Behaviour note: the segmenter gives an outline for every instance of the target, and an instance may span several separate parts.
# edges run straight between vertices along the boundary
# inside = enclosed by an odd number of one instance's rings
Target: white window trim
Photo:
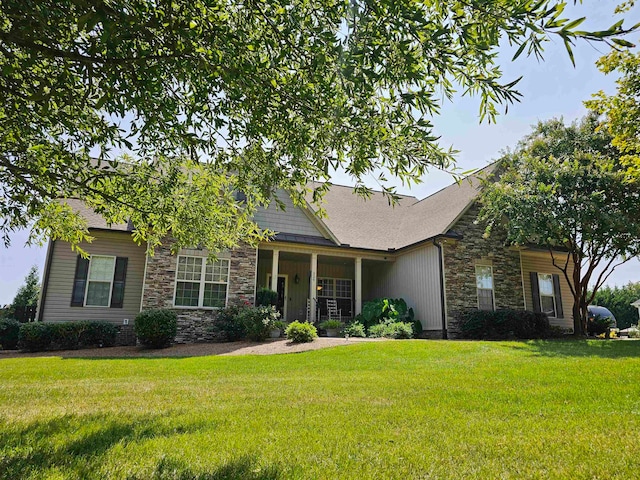
[[[557,307],[555,291],[555,287],[553,279],[553,274],[549,273],[541,272],[537,272],[538,290],[538,296],[540,311],[544,312],[542,304],[542,297],[549,297],[549,295],[543,295],[541,291],[540,284],[540,276],[543,275],[551,277],[552,289],[552,294],[550,297],[553,299],[554,315],[548,318],[557,318],[557,311],[558,313]]]
[[[116,267],[116,256],[106,255],[90,255],[89,262],[89,267],[87,273],[87,279],[85,289],[83,306],[89,308],[111,308],[111,301],[113,290],[115,269]],[[93,258],[98,258],[109,258],[113,259],[113,267],[110,278],[110,285],[109,292],[108,301],[107,305],[87,305],[89,284],[91,283],[91,270],[93,262],[92,263]],[[105,282],[97,282],[100,283],[107,283]]]
[[[177,255],[176,260],[176,266],[174,278],[174,290],[172,304],[175,309],[202,310],[216,310],[227,307],[228,302],[231,259],[226,258],[218,258],[219,261],[227,261],[227,282],[207,281],[205,279],[207,261],[207,257],[203,256],[187,255]],[[198,306],[188,306],[176,305],[177,281],[195,283],[199,283],[198,302]],[[194,258],[201,259],[201,278],[198,282],[186,280],[178,280],[178,269],[179,259],[183,257],[186,258]],[[225,303],[223,307],[215,307],[203,306],[204,296],[204,287],[206,283],[213,284],[217,284],[226,285]]]
[[[492,294],[492,310],[482,310],[485,311],[496,311],[495,290],[495,280],[492,265],[485,265],[479,264],[475,266],[474,271],[474,275],[476,282],[476,291],[477,309],[480,310],[480,303],[479,290],[489,290],[487,289],[481,289],[477,287],[477,268],[489,268],[491,272],[492,286],[491,290]]]

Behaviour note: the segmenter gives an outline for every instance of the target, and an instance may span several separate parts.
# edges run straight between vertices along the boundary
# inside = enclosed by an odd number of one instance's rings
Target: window
[[[198,307],[213,308],[224,307],[226,303],[230,261],[222,258],[212,262],[203,257],[178,256],[174,305],[185,307]]]
[[[116,257],[110,256],[99,256],[95,255],[90,257],[89,265],[88,278],[85,297],[85,306],[97,306],[108,307],[110,303],[112,289],[116,262]]]
[[[338,307],[341,311],[343,316],[348,317],[352,315],[353,305],[353,288],[351,279],[329,278],[318,278],[317,284],[318,286],[318,297],[321,315],[326,315],[327,309],[326,304],[326,300],[331,299],[336,299]]]
[[[494,301],[494,297],[493,274],[491,266],[476,266],[475,272],[476,274],[476,278],[478,302],[478,308],[481,310],[495,310]]]
[[[553,278],[551,274],[544,274],[538,273],[538,281],[540,301],[540,308],[542,312],[547,314],[550,317],[556,317],[556,306],[554,290]]]

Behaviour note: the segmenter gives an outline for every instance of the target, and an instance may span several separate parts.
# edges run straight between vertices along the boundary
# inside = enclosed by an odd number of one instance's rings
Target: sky
[[[561,41],[546,42],[543,62],[523,56],[511,63],[514,49],[502,48],[497,62],[502,66],[505,82],[524,76],[517,88],[523,95],[520,102],[509,106],[508,114],[499,116],[495,124],[479,124],[478,109],[480,101],[476,98],[455,98],[453,102],[443,104],[441,115],[433,119],[443,146],[451,146],[460,151],[456,161],[460,171],[481,168],[499,157],[501,151],[516,144],[539,121],[561,116],[569,123],[587,112],[582,102],[601,89],[608,93],[615,93],[615,78],[601,74],[595,66],[596,60],[608,51],[606,45],[591,45],[581,41],[573,50],[577,67],[573,67]],[[10,303],[32,265],[36,265],[42,273],[46,255],[46,246],[25,246],[29,232],[21,231],[13,235],[11,247],[0,246],[0,305]],[[606,28],[620,19],[612,13],[617,3],[613,1],[585,0],[584,4],[570,5],[566,15],[573,18],[588,17],[581,29]],[[396,182],[398,193],[411,195],[422,198],[451,183],[451,176],[434,170],[423,177],[422,183],[409,189]],[[608,285],[622,285],[632,281],[640,281],[640,260],[633,259],[617,269],[608,279]],[[353,184],[352,179],[338,171],[331,180],[335,183],[345,185]],[[630,26],[640,20],[640,12],[636,10],[626,15],[625,25]],[[634,34],[628,38],[635,43],[640,43],[640,34]],[[377,186],[372,177],[367,182],[372,188]]]

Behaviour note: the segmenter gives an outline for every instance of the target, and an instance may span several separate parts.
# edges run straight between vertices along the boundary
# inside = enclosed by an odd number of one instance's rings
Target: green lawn
[[[57,357],[0,360],[0,478],[126,478],[130,479],[309,478],[402,478],[640,478],[640,342],[469,342],[393,341],[360,344],[298,354],[269,356],[138,359],[66,359]]]

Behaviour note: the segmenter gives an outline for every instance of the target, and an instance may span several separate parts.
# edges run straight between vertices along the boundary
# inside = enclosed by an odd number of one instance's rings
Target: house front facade
[[[344,321],[360,313],[364,302],[382,297],[404,298],[422,324],[425,338],[453,338],[459,333],[457,319],[460,312],[471,308],[488,309],[512,308],[547,312],[552,324],[568,329],[572,328],[570,287],[555,268],[549,251],[509,247],[498,237],[484,237],[484,227],[476,222],[478,210],[476,200],[481,184],[475,176],[420,200],[403,196],[394,207],[379,193],[366,200],[353,195],[351,187],[331,186],[322,204],[327,216],[320,220],[311,207],[297,207],[282,193],[285,211],[272,206],[256,213],[255,221],[262,227],[277,232],[274,238],[255,247],[244,245],[219,255],[214,263],[207,260],[208,252],[200,249],[183,249],[173,256],[169,240],[148,257],[145,246],[136,245],[131,238],[132,225],[109,225],[78,201],[68,201],[87,218],[94,241],[81,247],[91,255],[83,260],[62,241],[50,242],[46,261],[38,319],[42,321],[106,320],[121,326],[121,343],[134,343],[132,328],[135,316],[143,309],[170,308],[178,312],[178,342],[212,341],[211,326],[219,309],[232,304],[254,303],[257,290],[266,287],[278,292],[278,307],[286,321],[301,320],[317,321],[326,316],[327,300],[335,300]],[[557,262],[563,254],[555,253]]]

